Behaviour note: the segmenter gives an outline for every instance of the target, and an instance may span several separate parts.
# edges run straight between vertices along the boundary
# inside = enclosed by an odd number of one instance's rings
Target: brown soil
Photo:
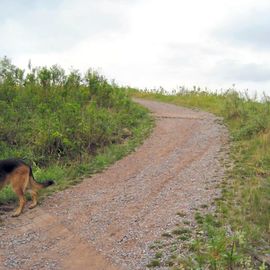
[[[227,131],[213,115],[203,112],[151,101],[136,100],[151,110],[156,118],[156,126],[150,137],[132,154],[117,162],[104,172],[85,180],[76,186],[48,197],[41,205],[32,210],[26,209],[20,217],[16,218],[5,217],[4,225],[0,227],[0,269],[77,269],[106,270],[121,269],[125,270],[146,269],[149,255],[149,245],[165,231],[171,228],[178,222],[180,217],[176,212],[185,212],[187,219],[194,214],[194,210],[203,204],[209,204],[219,192],[216,186],[223,176],[223,170],[219,160],[224,154],[227,137]]]

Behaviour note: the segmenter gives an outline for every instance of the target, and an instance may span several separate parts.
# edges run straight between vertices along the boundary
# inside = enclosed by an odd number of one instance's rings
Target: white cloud
[[[225,61],[216,64],[216,69],[215,71],[217,76],[226,80],[234,80],[248,82],[270,82],[270,64],[268,63],[263,63],[259,64],[255,63],[240,63],[236,61],[233,59]]]
[[[257,89],[268,90],[268,68],[266,64],[270,59],[270,55],[267,50],[263,52],[255,47],[243,46],[242,42],[246,37],[252,40],[247,31],[243,35],[243,29],[254,29],[253,34],[257,32],[252,23],[248,26],[248,16],[254,9],[259,10],[267,6],[267,0],[217,0],[188,0],[139,0],[135,1],[113,0],[88,1],[80,0],[61,0],[55,8],[47,7],[43,2],[33,8],[29,7],[28,13],[24,16],[18,12],[16,16],[6,17],[0,27],[0,34],[7,42],[0,44],[0,52],[7,52],[16,64],[27,65],[28,59],[32,59],[33,64],[41,65],[45,64],[49,65],[57,63],[67,68],[71,66],[84,70],[90,67],[99,68],[110,78],[115,78],[118,82],[140,87],[157,87],[161,85],[170,88],[180,85],[198,85],[219,88],[230,87],[234,82],[241,88],[246,88],[248,84]],[[235,29],[233,39],[237,40],[238,35],[241,42],[232,42],[224,29]],[[270,20],[260,21],[266,29],[270,29]],[[230,62],[235,63],[234,68],[230,69]],[[235,18],[241,18],[236,24]],[[245,21],[245,26],[238,25]]]

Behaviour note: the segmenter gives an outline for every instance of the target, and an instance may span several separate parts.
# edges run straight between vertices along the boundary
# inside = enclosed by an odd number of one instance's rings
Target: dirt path
[[[219,158],[224,155],[222,148],[227,140],[227,133],[225,128],[219,124],[216,118],[210,114],[157,102],[141,100],[139,102],[149,108],[157,118],[156,125],[153,133],[137,151],[117,162],[103,173],[95,175],[76,186],[48,197],[41,205],[32,210],[27,210],[18,218],[5,217],[4,226],[0,227],[0,269],[75,269],[108,270],[121,269],[126,270],[145,269],[149,252],[148,248],[149,244],[160,236],[162,232],[173,227],[180,217],[175,214],[181,210],[189,216],[193,215],[193,209],[203,204],[208,204],[219,193],[215,186],[223,176],[223,169],[219,162]]]

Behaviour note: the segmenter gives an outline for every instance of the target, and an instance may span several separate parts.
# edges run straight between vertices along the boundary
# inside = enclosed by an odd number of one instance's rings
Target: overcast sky
[[[33,65],[48,65],[59,64],[68,70],[71,66],[84,71],[90,67],[99,70],[110,79],[115,79],[117,83],[143,88],[149,88],[162,86],[169,90],[182,85],[189,87],[196,85],[213,89],[226,89],[235,84],[238,90],[249,89],[252,93],[256,90],[260,92],[264,91],[270,96],[270,0],[265,0],[81,0],[0,0],[0,57],[7,56],[17,65],[25,68],[30,58]]]

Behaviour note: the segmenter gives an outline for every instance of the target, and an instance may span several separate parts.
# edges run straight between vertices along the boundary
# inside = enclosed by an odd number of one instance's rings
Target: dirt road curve
[[[227,139],[227,133],[225,128],[219,124],[216,118],[210,114],[156,102],[142,100],[138,102],[149,108],[154,114],[156,118],[156,126],[153,133],[137,150],[102,173],[85,180],[81,184],[47,198],[41,205],[32,210],[26,209],[22,215],[18,218],[5,217],[4,225],[0,229],[0,269],[54,269],[70,269],[111,270],[118,269],[125,270],[146,269],[148,250],[149,244],[156,239],[165,231],[173,227],[180,217],[175,214],[180,211],[185,212],[190,220],[193,213],[193,209],[203,204],[208,204],[218,192],[215,187],[222,177],[224,171],[218,160],[223,154],[222,148],[225,144]]]

